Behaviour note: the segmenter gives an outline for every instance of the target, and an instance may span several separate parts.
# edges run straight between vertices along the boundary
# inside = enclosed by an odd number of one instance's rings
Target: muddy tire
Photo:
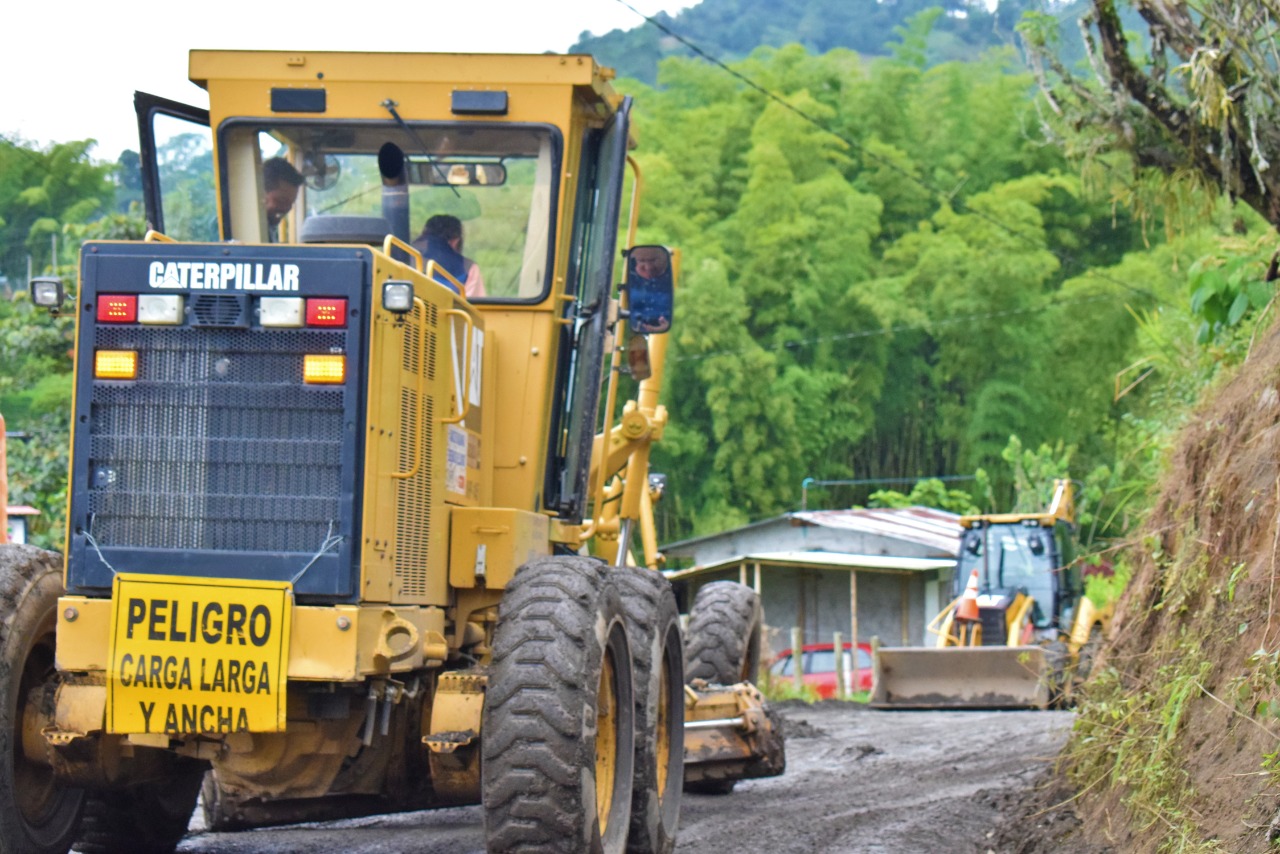
[[[66,852],[75,839],[82,818],[84,791],[59,783],[46,763],[25,754],[22,735],[24,717],[35,703],[52,712],[53,692],[41,688],[52,685],[56,677],[54,657],[58,597],[62,592],[61,561],[59,555],[26,545],[0,544],[0,854]]]
[[[613,570],[621,591],[633,663],[636,730],[635,767],[630,831],[626,850],[631,854],[670,854],[675,846],[683,788],[683,684],[683,650],[678,611],[670,583],[656,571],[637,567],[626,567]]]
[[[1067,644],[1062,641],[1053,641],[1044,647],[1046,661],[1050,708],[1059,709],[1068,708],[1070,704],[1069,692],[1071,675],[1069,666],[1070,656]]]
[[[1081,684],[1087,680],[1092,671],[1092,667],[1103,644],[1103,632],[1101,624],[1095,624],[1091,629],[1088,639],[1080,648],[1074,674],[1076,683]]]
[[[506,589],[500,609],[482,718],[482,760],[481,783],[487,849],[491,852],[548,852],[618,854],[625,849],[629,826],[635,741],[632,665],[621,598],[607,566],[591,558],[563,556],[535,560],[520,568]]]
[[[750,587],[734,582],[712,582],[699,589],[690,608],[685,647],[686,680],[703,679],[711,683],[729,685],[741,682],[756,682],[759,670],[762,623],[762,614],[758,596]]]
[[[159,779],[103,792],[91,792],[86,801],[84,817],[77,849],[85,854],[170,854],[185,835],[206,773],[204,764],[188,760],[176,760],[173,772]]]

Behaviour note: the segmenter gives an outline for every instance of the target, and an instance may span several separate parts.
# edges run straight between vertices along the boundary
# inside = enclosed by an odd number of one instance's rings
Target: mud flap
[[[785,748],[781,722],[755,686],[745,682],[730,686],[714,685],[697,678],[685,687],[685,785],[713,782],[730,784],[741,779],[777,776],[785,771]]]
[[[874,682],[870,706],[883,709],[928,709],[969,708],[980,709],[1047,708],[1050,701],[1050,674],[1045,650],[1040,646],[917,648],[880,648],[873,659]]]

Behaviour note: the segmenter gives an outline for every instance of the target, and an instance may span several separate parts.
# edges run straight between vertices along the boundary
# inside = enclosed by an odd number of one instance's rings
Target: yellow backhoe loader
[[[149,234],[144,241],[86,243],[74,293],[55,278],[32,281],[35,303],[78,318],[66,556],[22,546],[0,546],[0,728],[0,852],[171,851],[182,837],[200,791],[211,828],[223,829],[482,802],[488,850],[672,851],[687,765],[690,786],[782,772],[781,736],[752,686],[685,681],[682,626],[655,547],[648,452],[667,422],[658,398],[679,258],[663,246],[633,246],[643,180],[629,153],[631,104],[590,57],[192,51],[189,77],[209,93],[208,111],[141,94],[136,97]],[[620,222],[628,211],[622,266],[617,273]]]
[[[1082,677],[1110,619],[1110,608],[1098,609],[1083,593],[1080,570],[1071,553],[1071,532],[1076,518],[1070,480],[1057,480],[1050,508],[1042,513],[963,516],[959,521],[964,530],[954,580],[954,598],[928,625],[937,640],[934,647],[881,648],[874,651],[872,707],[904,709],[941,708],[1045,708],[1066,698],[1073,680]]]

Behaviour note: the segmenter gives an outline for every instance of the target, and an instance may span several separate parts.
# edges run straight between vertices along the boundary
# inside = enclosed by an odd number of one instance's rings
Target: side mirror
[[[645,334],[659,334],[670,331],[674,301],[670,252],[664,247],[657,244],[631,247],[627,254],[628,323],[633,332]]]

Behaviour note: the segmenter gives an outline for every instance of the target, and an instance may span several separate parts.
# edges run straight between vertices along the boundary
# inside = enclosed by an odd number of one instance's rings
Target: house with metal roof
[[[925,628],[949,598],[949,591],[962,531],[958,515],[926,507],[798,511],[720,533],[667,544],[662,550],[671,568],[666,573],[686,604],[701,585],[718,580],[735,580],[755,587],[764,607],[768,644],[774,652],[790,647],[790,629],[800,627],[805,643],[831,642],[835,631],[867,643],[874,635],[887,645],[919,645],[933,642]]]

